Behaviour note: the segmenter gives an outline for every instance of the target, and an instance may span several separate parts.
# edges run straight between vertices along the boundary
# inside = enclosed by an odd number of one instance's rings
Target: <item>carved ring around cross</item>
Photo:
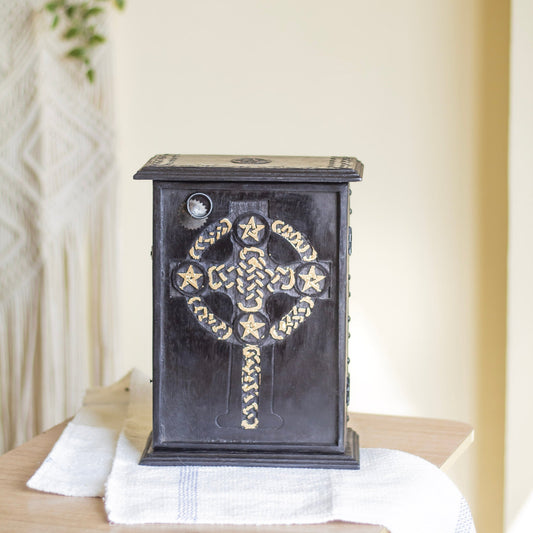
[[[317,261],[317,253],[305,235],[293,228],[290,224],[278,219],[273,220],[258,212],[252,211],[239,214],[234,212],[236,202],[231,207],[228,217],[206,227],[196,239],[189,251],[189,258],[179,263],[171,273],[172,285],[186,297],[187,306],[202,328],[218,339],[243,346],[242,383],[242,415],[241,428],[254,429],[258,427],[258,410],[260,375],[260,347],[284,340],[305,321],[312,312],[316,299],[323,297],[329,286],[330,270],[328,262]],[[275,234],[287,242],[298,253],[299,261],[281,265],[274,261],[267,252],[267,245],[271,234]],[[289,311],[271,324],[265,309],[267,298],[277,293],[282,293],[295,297],[296,301]],[[215,314],[209,307],[203,297],[210,292],[219,292],[227,295],[233,303],[233,316],[231,322],[227,322]],[[229,234],[234,245],[232,255],[224,264],[201,259],[205,252],[218,241]]]

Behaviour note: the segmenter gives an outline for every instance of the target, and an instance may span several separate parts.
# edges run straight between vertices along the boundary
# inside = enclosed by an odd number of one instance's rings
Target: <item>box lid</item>
[[[353,157],[250,156],[228,155],[197,155],[161,154],[153,157],[134,175],[134,179],[143,179],[169,181],[264,181],[337,182],[358,181],[362,180],[363,164]]]

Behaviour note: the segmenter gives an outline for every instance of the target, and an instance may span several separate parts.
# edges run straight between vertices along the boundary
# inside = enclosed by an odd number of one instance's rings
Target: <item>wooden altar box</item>
[[[348,256],[352,245],[349,224],[349,182],[361,180],[363,165],[353,157],[288,157],[198,156],[194,155],[155,155],[134,177],[153,181],[153,432],[140,463],[155,465],[179,464],[359,468],[357,434],[346,427],[347,379],[347,338]]]

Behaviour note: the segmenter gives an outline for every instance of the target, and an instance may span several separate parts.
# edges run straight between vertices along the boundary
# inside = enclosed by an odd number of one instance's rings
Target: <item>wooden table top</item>
[[[14,531],[23,533],[48,531],[76,533],[100,531],[112,531],[116,533],[127,533],[151,531],[159,532],[198,533],[234,531],[243,533],[248,530],[266,533],[283,532],[288,533],[349,531],[355,533],[383,533],[387,531],[382,526],[335,522],[325,524],[294,526],[254,526],[170,525],[111,526],[107,521],[102,499],[58,496],[31,490],[25,484],[47,455],[65,427],[66,422],[47,431],[0,457],[0,532]],[[350,426],[358,431],[361,446],[367,448],[386,448],[402,450],[419,456],[431,462],[442,469],[449,467],[473,441],[473,430],[469,425],[453,421],[350,413]]]

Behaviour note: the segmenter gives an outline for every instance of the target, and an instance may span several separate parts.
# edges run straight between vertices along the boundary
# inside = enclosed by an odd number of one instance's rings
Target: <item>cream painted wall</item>
[[[117,81],[116,85],[121,181],[120,187],[121,283],[121,371],[135,365],[149,373],[151,366],[151,184],[131,181],[132,174],[153,154],[166,152],[260,154],[355,155],[365,163],[365,181],[353,187],[355,251],[352,261],[351,344],[352,404],[354,410],[457,419],[474,424],[479,437],[477,442],[451,472],[473,507],[479,532],[501,532],[502,510],[503,405],[505,332],[506,158],[506,143],[506,75],[507,2],[474,0],[338,1],[234,1],[130,0],[126,12],[113,20]]]
[[[533,265],[533,104],[533,74],[532,70],[533,52],[533,0],[513,0],[511,20],[510,119],[509,146],[509,251],[507,376],[506,409],[505,489],[505,519],[508,533],[520,533],[533,530],[533,457],[531,451],[531,444],[533,440],[533,394],[531,384],[533,380],[533,283],[532,279]]]

